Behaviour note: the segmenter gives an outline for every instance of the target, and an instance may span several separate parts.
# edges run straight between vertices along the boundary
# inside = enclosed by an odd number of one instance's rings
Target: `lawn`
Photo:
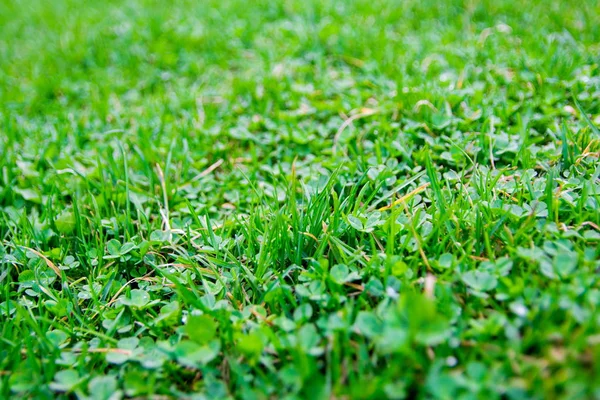
[[[132,398],[255,399],[451,399],[600,398],[600,2],[593,0],[445,0],[133,1],[5,0],[0,5],[0,397],[108,399]]]

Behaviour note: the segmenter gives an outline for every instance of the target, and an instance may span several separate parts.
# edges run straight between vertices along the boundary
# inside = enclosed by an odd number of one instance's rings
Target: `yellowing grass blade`
[[[407,201],[417,194],[422,192],[429,186],[429,182],[420,186],[388,205],[380,208],[379,211],[384,211],[392,208]]]

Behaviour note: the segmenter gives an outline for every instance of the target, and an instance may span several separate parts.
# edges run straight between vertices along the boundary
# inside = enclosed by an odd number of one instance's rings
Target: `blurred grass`
[[[509,1],[426,1],[278,2],[256,1],[249,7],[242,1],[165,2],[109,1],[100,5],[59,0],[51,2],[10,0],[0,5],[0,62],[2,99],[16,109],[38,112],[52,104],[105,109],[111,94],[121,95],[136,90],[145,96],[174,91],[190,99],[202,86],[227,93],[252,82],[252,78],[265,75],[280,63],[286,66],[296,59],[315,60],[314,68],[304,77],[319,87],[319,64],[357,64],[377,75],[405,85],[425,84],[443,69],[467,74],[478,65],[492,64],[520,70],[524,67],[551,77],[568,78],[584,60],[595,56],[600,36],[597,20],[598,4],[594,1],[580,1],[575,8],[571,1],[530,1],[525,13]],[[500,23],[507,25],[513,36],[490,30]]]

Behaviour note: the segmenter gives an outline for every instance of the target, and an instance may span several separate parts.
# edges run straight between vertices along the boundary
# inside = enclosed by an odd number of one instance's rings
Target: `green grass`
[[[155,398],[329,399],[434,398],[449,399],[600,398],[600,130],[600,3],[594,0],[464,1],[295,0],[287,1],[114,1],[98,2],[11,0],[0,2],[0,397],[117,399],[122,397]]]

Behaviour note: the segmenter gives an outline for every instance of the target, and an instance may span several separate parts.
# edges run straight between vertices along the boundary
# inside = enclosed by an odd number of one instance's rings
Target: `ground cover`
[[[127,397],[262,398],[599,398],[600,333],[599,328],[600,152],[600,5],[595,1],[394,1],[116,1],[96,2],[11,0],[0,2],[0,396],[42,398],[58,396],[103,399]]]

